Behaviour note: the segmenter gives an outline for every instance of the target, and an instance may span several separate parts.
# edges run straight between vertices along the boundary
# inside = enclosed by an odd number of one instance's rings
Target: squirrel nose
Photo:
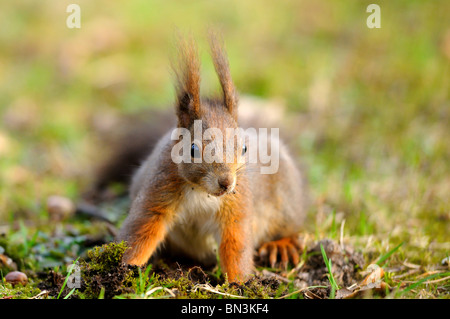
[[[225,190],[225,191],[229,189],[232,186],[233,182],[233,178],[230,176],[223,176],[218,179],[218,183],[221,189]]]

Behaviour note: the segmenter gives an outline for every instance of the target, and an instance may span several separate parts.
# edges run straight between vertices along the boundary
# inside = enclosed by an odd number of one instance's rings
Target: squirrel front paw
[[[277,240],[268,242],[263,244],[258,250],[259,257],[264,261],[269,263],[272,268],[274,268],[279,264],[282,268],[286,269],[290,260],[295,267],[299,262],[299,251],[303,250],[303,246],[300,242],[297,236],[290,236],[292,237],[287,237]],[[278,256],[280,257],[280,262],[277,264]]]

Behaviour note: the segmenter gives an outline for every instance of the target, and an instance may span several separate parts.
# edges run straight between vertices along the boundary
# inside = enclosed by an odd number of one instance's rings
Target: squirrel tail
[[[167,132],[168,128],[176,126],[176,122],[171,111],[167,109],[165,110],[151,110],[140,112],[135,115],[121,116],[114,125],[114,129],[110,128],[105,132],[98,135],[99,143],[105,150],[108,155],[106,159],[99,159],[98,164],[94,169],[93,176],[87,191],[83,193],[83,198],[91,202],[99,202],[109,197],[107,191],[110,186],[114,184],[120,184],[128,187],[134,172],[151,152],[162,136]]]

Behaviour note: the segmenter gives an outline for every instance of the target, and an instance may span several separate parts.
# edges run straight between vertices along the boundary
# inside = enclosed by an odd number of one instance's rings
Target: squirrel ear
[[[218,38],[214,33],[210,31],[209,34],[209,40],[212,58],[216,72],[219,78],[220,83],[223,91],[224,99],[224,103],[227,108],[232,115],[237,121],[237,111],[238,97],[231,76],[228,59],[227,55],[224,48],[223,40]]]
[[[187,127],[191,123],[200,116],[200,64],[196,45],[192,36],[187,39],[182,38],[178,33],[177,46],[178,57],[175,63],[172,63],[172,68],[176,77],[177,112],[179,122],[179,126]]]

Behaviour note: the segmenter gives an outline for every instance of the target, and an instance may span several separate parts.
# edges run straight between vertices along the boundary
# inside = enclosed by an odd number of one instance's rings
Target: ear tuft
[[[171,64],[176,77],[176,86],[175,84],[177,99],[177,114],[179,122],[179,126],[187,127],[194,120],[200,116],[200,63],[196,43],[192,36],[187,39],[178,34],[177,41],[177,50],[178,56],[176,62]]]
[[[220,83],[223,91],[224,103],[227,108],[236,120],[237,118],[237,110],[238,98],[236,90],[233,82],[231,76],[228,59],[226,52],[224,48],[223,40],[210,30],[209,35],[209,39],[211,54],[216,72],[219,78]]]

